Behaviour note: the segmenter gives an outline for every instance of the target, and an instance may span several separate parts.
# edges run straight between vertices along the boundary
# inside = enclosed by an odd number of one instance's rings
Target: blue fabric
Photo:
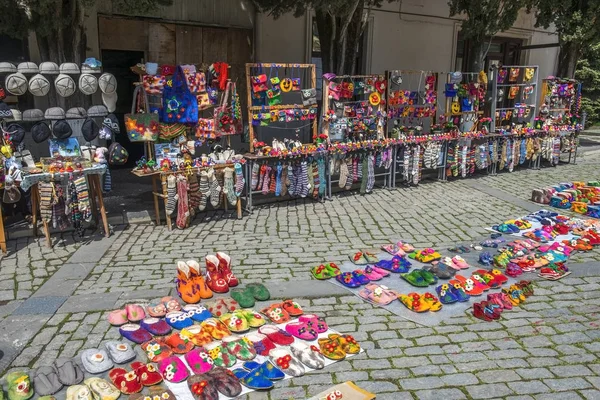
[[[196,97],[189,90],[186,79],[181,66],[178,66],[175,73],[172,78],[172,86],[165,85],[163,93],[163,101],[162,122],[171,123],[198,124],[198,102]]]

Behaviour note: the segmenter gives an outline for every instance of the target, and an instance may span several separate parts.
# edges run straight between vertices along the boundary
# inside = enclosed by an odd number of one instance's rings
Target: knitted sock
[[[353,179],[352,183],[354,183],[358,182],[359,178],[359,167],[358,169],[359,162],[358,157],[354,156],[353,159],[352,169],[353,173],[352,172]]]
[[[431,168],[431,155],[433,148],[433,142],[432,142],[425,144],[424,151],[424,167],[427,168]]]
[[[383,158],[382,153],[381,151],[377,151],[375,157],[377,167],[381,167],[383,164]]]
[[[288,167],[285,163],[282,167],[281,182],[281,188],[280,195],[285,197],[288,193],[289,178],[288,177]]]
[[[82,219],[88,222],[91,220],[92,216],[90,205],[89,194],[86,178],[84,177],[80,177],[74,181],[77,190],[77,194],[79,203],[79,209],[82,215]]]
[[[362,156],[361,158],[357,157],[357,178],[355,179],[355,183],[356,182],[362,179],[364,175],[362,166],[363,162]]]
[[[277,196],[281,196],[282,194],[282,184],[282,180],[283,166],[279,163],[276,168],[276,182],[275,195]]]
[[[367,181],[368,171],[368,158],[366,155],[363,159],[361,166],[362,175],[360,191],[361,194],[366,194]]]
[[[256,190],[261,190],[262,192],[263,188],[264,180],[266,175],[267,169],[267,165],[262,165],[260,168],[259,173],[259,177],[258,184],[256,188]]]
[[[273,193],[273,195],[276,191],[276,183],[277,185],[276,176],[276,168],[272,166],[271,170],[269,186],[269,193]]]
[[[200,178],[199,189],[201,197],[199,201],[198,208],[200,211],[204,211],[206,209],[208,198],[210,195],[210,190],[208,178],[208,171],[200,171]]]
[[[527,140],[521,140],[520,145],[520,155],[519,164],[524,164],[526,159],[526,148],[527,148],[526,144]]]
[[[219,206],[221,199],[221,194],[222,188],[219,184],[215,175],[214,169],[209,169],[208,173],[210,192],[210,202],[213,207],[216,208]]]
[[[231,168],[225,168],[224,173],[224,184],[223,191],[226,195],[228,201],[232,206],[237,204],[237,197],[235,192],[234,183],[234,170]]]
[[[195,210],[198,206],[200,202],[201,196],[199,189],[199,185],[197,175],[194,173],[188,176],[188,185],[189,189],[188,194],[188,203],[190,211]]]
[[[367,193],[371,193],[374,187],[375,181],[375,165],[376,161],[374,155],[373,156],[372,154],[368,156],[367,181],[366,191]]]
[[[322,199],[325,195],[326,189],[326,168],[325,161],[323,158],[319,158],[317,162],[318,169],[319,175],[319,195]]]
[[[308,195],[309,188],[308,185],[308,168],[306,160],[301,162],[300,171],[300,186],[299,195],[304,198]]]
[[[68,219],[65,213],[65,208],[66,208],[62,186],[61,188],[60,186],[56,188],[56,202],[52,205],[53,219],[53,227],[59,229],[63,231],[68,228]]]
[[[185,229],[188,225],[189,218],[190,214],[189,212],[188,195],[188,184],[186,178],[182,176],[177,176],[177,190],[178,200],[176,224],[179,229]]]
[[[421,162],[422,164],[421,155],[421,148],[419,145],[415,145],[413,150],[412,169],[413,167],[412,174],[413,180],[413,184],[418,184],[420,180]]]
[[[393,151],[391,147],[390,146],[387,150],[386,148],[386,153],[387,155],[386,160],[384,165],[385,169],[390,169],[393,161]]]
[[[167,215],[172,215],[175,210],[176,206],[177,198],[177,178],[173,175],[169,175],[167,178],[167,198],[166,211]]]
[[[81,224],[82,218],[82,214],[79,209],[79,205],[76,185],[72,180],[69,185],[70,200],[71,216],[71,221],[74,228],[80,237],[83,237],[84,230]]]
[[[403,157],[403,176],[405,181],[409,181],[409,176],[410,170],[409,172],[410,158],[410,149],[407,147],[404,148]]]
[[[290,164],[289,166],[288,164],[288,179],[290,183],[289,186],[289,193],[292,197],[297,195],[297,183],[296,168]]]
[[[40,216],[43,222],[50,222],[53,216],[52,209],[52,202],[53,192],[54,188],[52,183],[41,182],[38,184],[38,188],[40,201],[39,209],[40,207]]]
[[[319,192],[320,180],[318,167],[316,162],[313,162],[312,165],[313,185],[312,194],[313,192],[313,198],[318,200],[319,196]]]
[[[257,187],[258,183],[258,179],[259,175],[260,167],[259,165],[255,163],[252,168],[251,185],[251,190],[255,190]]]
[[[346,184],[348,177],[348,173],[349,173],[347,164],[342,160],[340,160],[340,164],[339,169],[340,170],[339,177],[339,186],[340,188],[344,188]]]
[[[314,179],[312,167],[312,163],[307,162],[306,179],[307,195],[311,192],[314,186]]]
[[[109,167],[107,162],[103,163],[106,165],[106,169],[105,173],[103,177],[103,193],[109,193],[112,189],[112,178]]]
[[[269,192],[269,187],[271,172],[271,167],[267,166],[265,166],[265,171],[263,175],[261,190],[263,195],[267,195]]]
[[[238,197],[244,192],[245,180],[242,166],[239,162],[234,165],[235,175],[235,195]]]
[[[346,158],[346,163],[348,171],[348,176],[346,181],[345,188],[347,190],[351,189],[351,187],[354,181],[354,176],[353,163],[352,158]]]

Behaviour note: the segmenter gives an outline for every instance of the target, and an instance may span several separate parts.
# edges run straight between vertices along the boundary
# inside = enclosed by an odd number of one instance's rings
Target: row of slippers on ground
[[[595,218],[600,218],[600,181],[590,181],[586,183],[584,182],[564,182],[549,188],[533,190],[531,200],[537,203],[546,204],[559,209],[569,209],[577,213],[586,215]]]

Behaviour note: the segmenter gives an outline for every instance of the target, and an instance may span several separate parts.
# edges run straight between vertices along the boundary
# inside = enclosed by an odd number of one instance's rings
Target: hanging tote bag
[[[215,127],[217,135],[225,136],[228,135],[233,135],[237,133],[235,127],[235,122],[233,118],[233,112],[232,108],[230,104],[228,104],[232,83],[228,82],[220,105],[216,107],[214,111]]]
[[[178,66],[172,79],[172,86],[166,85],[163,91],[163,99],[162,122],[171,123],[198,124],[198,100],[190,91],[182,68]]]
[[[175,138],[186,134],[187,130],[186,125],[182,124],[176,124],[160,123],[159,132],[159,138],[164,141],[169,141]]]
[[[159,133],[159,118],[158,114],[148,112],[148,101],[147,96],[142,86],[137,86],[134,91],[131,114],[125,114],[125,124],[128,138],[132,142],[137,142],[156,141]],[[136,109],[136,103],[141,100],[139,105]]]

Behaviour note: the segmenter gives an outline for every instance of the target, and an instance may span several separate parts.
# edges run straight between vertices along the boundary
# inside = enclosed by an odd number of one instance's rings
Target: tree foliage
[[[575,78],[582,83],[582,104],[581,111],[587,112],[587,123],[590,125],[596,125],[600,123],[600,43],[596,43],[588,47],[584,53],[585,55],[583,59],[579,60]]]
[[[314,10],[320,42],[324,71],[340,74],[355,74],[355,62],[359,48],[361,37],[366,27],[371,9],[381,7],[385,1],[391,2],[396,0],[252,0],[259,12],[265,13],[277,18],[287,13],[292,13],[296,17],[302,16],[309,10]]]
[[[469,66],[470,72],[477,72],[483,69],[483,62],[485,57],[486,49],[485,43],[493,36],[512,27],[516,20],[520,10],[530,4],[530,0],[449,0],[448,4],[450,8],[450,16],[463,16],[467,18],[462,22],[461,32],[464,38],[471,40],[474,55],[471,66]]]
[[[536,25],[546,28],[554,26],[558,35],[561,48],[557,75],[567,77],[574,77],[578,60],[581,56],[584,49],[600,40],[600,0],[535,0],[534,5],[536,20]]]

